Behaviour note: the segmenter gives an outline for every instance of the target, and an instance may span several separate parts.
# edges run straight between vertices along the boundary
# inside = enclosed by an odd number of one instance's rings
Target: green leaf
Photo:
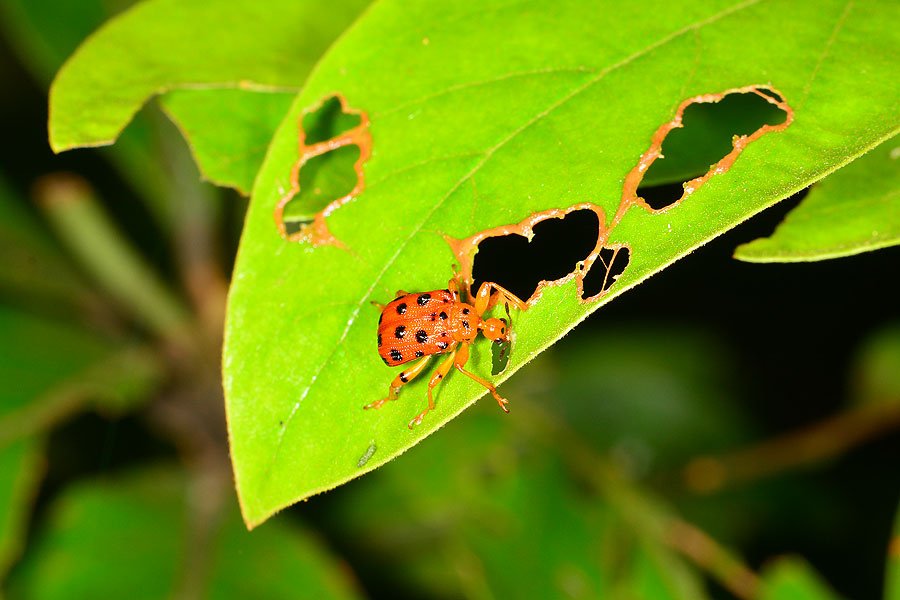
[[[167,102],[167,111],[191,139],[197,161],[210,180],[247,190],[261,158],[261,141],[267,141],[287,107],[282,94],[297,90],[322,52],[368,3],[364,0],[344,0],[330,3],[326,11],[317,2],[232,0],[213,4],[199,0],[146,0],[108,22],[85,42],[60,71],[52,87],[50,99],[50,143],[55,151],[112,143],[142,105],[153,96],[177,89],[203,90]]]
[[[190,143],[194,158],[206,179],[218,185],[231,187],[248,196],[272,136],[292,103],[295,93],[276,92],[268,93],[252,93],[242,90],[177,90],[167,94],[160,100],[163,108]]]
[[[387,302],[397,289],[430,290],[446,287],[455,258],[443,236],[463,239],[493,227],[519,223],[539,211],[592,201],[611,219],[619,207],[623,178],[634,168],[658,127],[672,119],[685,98],[771,82],[796,111],[793,125],[752,142],[727,172],[714,176],[679,205],[659,215],[632,206],[609,234],[609,243],[629,244],[631,262],[604,299],[586,304],[577,300],[574,282],[546,288],[534,307],[514,317],[517,339],[504,380],[598,307],[722,232],[825,175],[895,133],[900,90],[894,83],[897,7],[890,3],[847,6],[840,2],[809,4],[770,0],[707,3],[657,2],[638,4],[571,2],[521,7],[502,2],[459,2],[436,9],[434,3],[384,0],[371,8],[336,44],[317,67],[275,137],[255,185],[231,288],[224,355],[224,384],[236,481],[245,519],[251,527],[292,502],[333,487],[387,462],[436,430],[483,394],[485,389],[456,373],[442,385],[435,410],[411,433],[405,425],[424,407],[425,382],[412,383],[399,400],[372,412],[360,407],[384,396],[396,372],[385,369],[374,348],[378,311],[369,301]],[[327,225],[344,248],[285,242],[277,234],[272,213],[291,187],[290,172],[298,161],[298,126],[303,112],[336,92],[370,117],[373,155],[364,166],[365,192],[327,216]],[[490,372],[490,352],[478,343],[468,367],[486,377]],[[360,468],[359,459],[373,443],[378,449]],[[786,36],[785,23],[797,24]]]
[[[178,579],[183,532],[185,490],[180,480],[167,473],[145,474],[139,479],[102,483],[84,483],[63,495],[51,509],[49,520],[11,578],[11,596],[41,599],[68,598],[161,598],[169,596]]]
[[[230,509],[216,539],[213,552],[214,557],[208,585],[210,598],[275,598],[291,599],[299,597],[344,599],[361,597],[354,585],[351,572],[347,566],[330,557],[312,533],[288,523],[284,523],[249,534],[241,520],[238,508],[235,504]]]
[[[889,543],[887,551],[887,560],[885,582],[885,600],[900,600],[900,510],[898,510],[895,520],[892,534]]]
[[[25,438],[7,445],[0,445],[0,585],[10,567],[18,557],[24,545],[25,534],[32,503],[43,471],[41,445],[34,438]]]
[[[251,536],[243,528],[236,508],[227,511],[222,521],[215,525],[209,542],[201,547],[202,556],[190,555],[199,548],[190,546],[190,539],[198,530],[188,528],[189,498],[183,477],[175,471],[160,469],[135,473],[124,479],[83,483],[65,493],[51,509],[49,521],[14,575],[11,588],[15,596],[40,599],[119,598],[163,598],[179,596],[186,586],[196,585],[199,597],[222,598],[297,598],[357,598],[346,576],[305,531],[279,524]],[[185,570],[199,560],[207,571]]]
[[[90,402],[106,410],[121,411],[146,398],[149,391],[161,380],[163,367],[154,353],[144,349],[101,338],[94,332],[69,324],[35,316],[0,305],[0,381],[13,382],[5,387],[0,412],[0,445],[43,430]]]
[[[900,244],[900,142],[895,138],[887,141],[815,186],[795,209],[791,211],[770,237],[758,239],[738,247],[735,252],[735,258],[751,262],[791,262],[814,261],[848,256]]]
[[[760,600],[836,600],[838,597],[802,559],[791,557],[779,559],[775,562],[767,566],[762,575],[762,582]]]

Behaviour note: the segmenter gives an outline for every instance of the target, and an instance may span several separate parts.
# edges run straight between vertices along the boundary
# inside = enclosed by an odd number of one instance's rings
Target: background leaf
[[[246,533],[234,508],[227,510],[222,521],[214,526],[212,539],[198,549],[188,544],[194,532],[185,527],[185,516],[190,507],[184,479],[175,471],[162,468],[131,473],[127,478],[83,483],[64,494],[53,506],[49,519],[23,564],[15,572],[10,586],[14,596],[36,598],[170,598],[199,581],[198,594],[212,598],[247,597],[270,598],[295,598],[299,595],[314,598],[352,598],[357,596],[345,573],[341,572],[316,542],[298,528],[280,524],[254,535]],[[198,567],[196,551],[206,571],[194,572],[189,567]]]
[[[4,400],[0,407],[0,445],[27,435],[39,432],[90,402],[108,410],[122,410],[137,401],[146,399],[149,390],[159,383],[161,366],[157,357],[147,350],[103,339],[94,332],[62,322],[46,319],[0,305],[0,380],[16,383],[4,389]]]
[[[517,428],[498,420],[494,414],[483,410],[462,422],[453,423],[443,434],[351,488],[351,493],[339,496],[333,520],[342,543],[354,552],[368,557],[367,567],[384,573],[392,565],[393,585],[412,590],[413,595],[432,597],[514,597],[621,598],[698,599],[706,596],[698,573],[657,539],[641,538],[626,517],[605,499],[588,492],[567,467],[561,449],[545,443],[527,427]],[[359,507],[393,507],[374,518]]]
[[[713,336],[696,331],[682,330],[651,322],[630,326],[610,326],[580,343],[565,344],[545,360],[535,372],[530,369],[508,385],[514,398],[523,396],[540,405],[542,393],[567,399],[554,405],[554,409],[574,431],[599,452],[612,454],[623,462],[622,467],[636,474],[676,467],[699,453],[718,452],[749,438],[749,417],[726,400],[734,395],[731,378],[735,370],[734,360]]]
[[[878,406],[900,406],[900,323],[893,323],[870,336],[861,350],[855,368],[855,377],[853,378],[855,402],[861,405]]]
[[[672,117],[676,106],[687,97],[763,82],[776,86],[798,113],[793,126],[753,142],[728,173],[716,176],[680,205],[659,216],[632,207],[612,233],[609,241],[629,244],[632,261],[605,300],[614,297],[726,229],[827,174],[896,132],[898,89],[891,81],[890,49],[898,45],[889,4],[848,7],[838,2],[814,6],[770,0],[718,4],[662,3],[629,7],[572,2],[520,12],[517,5],[457,3],[436,13],[430,3],[381,2],[356,23],[320,62],[275,138],[254,189],[231,291],[226,337],[224,380],[235,474],[245,519],[252,526],[293,501],[332,487],[388,461],[442,425],[484,392],[474,383],[452,376],[441,391],[437,409],[411,434],[405,424],[423,407],[424,385],[411,385],[400,400],[372,413],[359,408],[383,395],[394,373],[384,368],[373,347],[377,313],[367,302],[388,300],[396,289],[425,290],[445,287],[454,258],[441,235],[464,238],[491,227],[518,222],[537,211],[591,201],[611,216],[619,204],[623,178],[647,148],[653,132]],[[374,154],[365,166],[366,189],[359,198],[330,215],[328,225],[349,250],[285,243],[273,228],[272,211],[290,185],[301,112],[336,91],[371,117]],[[546,289],[537,305],[514,319],[518,342],[503,380],[603,303],[580,304],[571,284]],[[476,348],[471,366],[476,373],[490,373],[489,354]],[[378,449],[362,469],[356,464],[373,440]],[[789,37],[781,34],[784,22],[805,24]],[[478,61],[458,49],[478,47]],[[847,96],[846,89],[865,89],[867,93]]]
[[[166,101],[166,110],[189,138],[198,164],[210,180],[247,192],[262,156],[261,143],[268,140],[287,107],[283,94],[296,91],[321,53],[368,3],[364,0],[342,0],[329,4],[329,10],[321,11],[318,3],[281,0],[263,5],[249,0],[231,0],[225,5],[214,5],[198,0],[145,0],[107,23],[84,43],[60,71],[51,90],[50,142],[55,151],[112,143],[142,105],[154,95],[189,87],[192,91]]]
[[[26,528],[30,511],[30,507],[43,471],[41,445],[35,438],[25,438],[9,444],[0,444],[0,587],[5,578],[7,571],[24,546]]]
[[[763,574],[762,592],[760,596],[761,600],[830,600],[838,598],[811,568],[802,560],[790,557],[780,559],[767,567]]]
[[[778,227],[772,236],[741,245],[735,250],[735,258],[751,262],[786,262],[811,261],[848,256],[900,244],[900,144],[894,137],[816,185]]]

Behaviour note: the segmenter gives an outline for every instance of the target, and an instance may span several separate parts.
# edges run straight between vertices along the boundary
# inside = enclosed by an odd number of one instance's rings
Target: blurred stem
[[[86,181],[74,174],[51,174],[39,180],[36,189],[38,199],[51,224],[68,249],[110,295],[125,309],[150,330],[169,340],[183,340],[190,324],[188,312],[141,258],[103,211]]]
[[[815,464],[838,455],[873,438],[900,428],[900,403],[885,403],[858,407],[807,427],[726,455],[715,457],[699,457],[691,461],[685,468],[682,475],[687,487],[696,493],[710,493],[718,491],[727,486],[740,484],[775,475],[791,469]]]
[[[172,221],[171,226],[182,282],[211,340],[217,357],[222,333],[227,285],[220,253],[218,235],[222,199],[214,188],[200,180],[201,176],[185,141],[178,130],[161,111],[157,110],[155,116],[161,151],[169,177]]]
[[[631,525],[639,535],[651,542],[668,546],[688,558],[738,598],[749,600],[757,596],[760,584],[758,576],[737,557],[707,534],[674,514],[662,503],[624,478],[608,461],[583,442],[570,428],[550,414],[531,403],[519,400],[517,410],[528,411],[529,415],[523,420],[528,426],[537,428],[536,436],[560,449],[572,468],[598,493],[603,495],[610,503]]]

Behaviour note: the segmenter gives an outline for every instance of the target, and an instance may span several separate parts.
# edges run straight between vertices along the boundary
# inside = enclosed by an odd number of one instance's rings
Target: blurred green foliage
[[[49,201],[31,205],[11,148],[0,165],[0,593],[15,598],[211,597],[216,598],[354,598],[358,597],[695,599],[737,597],[770,600],[860,598],[900,599],[900,513],[892,526],[879,512],[873,527],[837,541],[845,546],[837,561],[818,551],[824,539],[856,527],[861,512],[874,505],[896,510],[896,432],[900,424],[900,328],[886,313],[821,351],[841,355],[838,387],[821,411],[797,398],[806,427],[786,431],[755,405],[760,392],[740,339],[670,314],[672,298],[650,291],[638,318],[616,320],[627,299],[610,306],[612,316],[579,329],[503,386],[514,413],[504,418],[489,399],[386,466],[327,495],[308,500],[249,534],[241,521],[233,490],[218,375],[225,276],[236,242],[230,209],[213,208],[182,145],[152,106],[125,132],[116,147],[93,157],[117,166],[114,172],[86,164],[80,202],[94,214],[87,226]],[[96,0],[9,0],[0,6],[0,32],[19,58],[0,50],[0,72],[15,90],[34,88],[9,65],[25,65],[44,94],[50,77],[89,32],[130,3]],[[239,132],[274,126],[286,99],[272,96],[261,122],[251,113],[235,131],[207,130],[208,169],[220,144],[251,148],[269,134]],[[202,123],[203,92],[189,89],[161,100],[173,118]],[[150,215],[164,238],[148,249],[115,215]],[[165,298],[184,314],[171,320],[150,318],[142,297]],[[128,259],[93,262],[83,251],[103,234],[107,258]],[[862,322],[863,312],[829,305],[836,320]],[[262,152],[257,148],[238,173],[244,189]],[[61,170],[60,158],[35,157],[41,174]],[[852,478],[861,465],[881,469],[875,482]],[[123,197],[103,197],[111,178],[123,180]],[[90,448],[128,458],[114,468]],[[160,246],[175,254],[174,273],[158,257]],[[359,451],[361,463],[384,451],[372,443]],[[87,422],[98,422],[110,439],[97,442]],[[124,422],[136,437],[110,442]],[[127,281],[133,295],[116,293],[109,281]],[[718,308],[729,320],[749,319],[726,305]],[[141,455],[133,449],[155,444],[170,450]],[[4,124],[40,117],[3,114]],[[759,298],[752,298],[741,310],[759,310]],[[303,59],[313,65],[324,43]],[[780,291],[760,290],[771,303]],[[789,554],[811,550],[809,561]],[[799,311],[785,298],[783,312]],[[841,329],[825,322],[828,335]]]

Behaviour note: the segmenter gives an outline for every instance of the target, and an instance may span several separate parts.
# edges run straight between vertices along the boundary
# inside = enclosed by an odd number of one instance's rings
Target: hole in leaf
[[[292,167],[290,175],[291,188],[278,202],[273,214],[280,236],[289,241],[310,242],[313,246],[326,245],[343,246],[331,233],[326,223],[326,217],[361,193],[364,187],[362,164],[370,157],[372,141],[368,130],[369,120],[364,112],[349,108],[342,96],[331,96],[302,114],[299,120],[299,157]]]
[[[630,260],[630,249],[625,246],[601,248],[597,258],[583,278],[583,285],[582,298],[586,299],[607,291],[624,271]]]
[[[289,234],[299,230],[301,226],[312,222],[316,214],[324,210],[332,202],[351,193],[358,182],[353,166],[360,156],[360,149],[356,146],[345,146],[313,157],[302,166],[299,175],[299,192],[284,206],[283,219],[286,229]]]
[[[520,298],[527,300],[534,294],[542,281],[554,281],[568,276],[575,270],[578,263],[586,259],[597,244],[600,224],[597,214],[593,210],[581,209],[570,212],[563,218],[548,218],[533,225],[533,236],[530,242],[524,235],[513,234],[488,237],[479,243],[472,271],[474,282],[472,289],[477,290],[484,281],[492,281],[502,286]]]
[[[652,210],[666,209],[679,201],[694,178],[715,169],[717,163],[735,151],[737,140],[751,136],[762,130],[785,125],[789,117],[781,96],[770,88],[754,87],[709,98],[702,97],[686,105],[680,119],[681,127],[676,126],[666,133],[659,156],[650,165],[642,179],[638,193]]]
[[[359,126],[361,122],[360,114],[344,112],[341,102],[338,97],[334,96],[324,101],[316,111],[305,113],[302,118],[302,129],[305,133],[304,145],[310,146],[336,138]]]

